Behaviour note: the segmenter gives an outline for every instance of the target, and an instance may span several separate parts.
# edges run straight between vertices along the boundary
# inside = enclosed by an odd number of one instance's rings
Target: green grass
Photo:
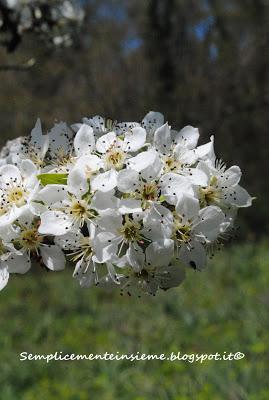
[[[267,400],[269,396],[267,381],[269,370],[268,365],[269,247],[267,243],[242,245],[230,248],[218,255],[205,272],[199,273],[190,270],[187,279],[181,287],[156,296],[141,299],[122,297],[117,293],[106,293],[99,289],[81,290],[72,279],[70,270],[63,273],[34,273],[18,277],[12,276],[7,288],[0,295],[1,332],[0,337],[0,377],[1,399],[10,400],[48,400],[52,399],[75,400],[101,399],[105,400],[124,399],[146,400],[150,399],[197,400],[225,399]],[[93,361],[51,362],[47,365],[45,361],[19,362],[19,354],[23,351],[44,354],[60,351],[67,353],[98,353],[109,352],[134,353],[138,351],[153,354],[176,352],[192,353],[245,352],[245,358],[239,361],[209,361],[202,364],[164,361],[143,361],[138,362],[120,361]]]

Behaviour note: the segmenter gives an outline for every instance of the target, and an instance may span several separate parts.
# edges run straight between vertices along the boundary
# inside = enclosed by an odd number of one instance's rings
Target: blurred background
[[[172,126],[179,129],[187,124],[199,127],[203,144],[214,133],[216,140],[216,153],[228,164],[238,164],[243,172],[242,184],[256,199],[252,208],[241,211],[239,237],[235,244],[220,254],[203,274],[191,272],[182,287],[154,298],[139,300],[118,298],[117,294],[104,294],[94,289],[83,291],[72,280],[70,270],[58,276],[40,271],[24,277],[12,277],[9,286],[1,293],[0,380],[4,399],[98,399],[195,399],[268,400],[269,392],[265,377],[268,372],[268,283],[269,253],[267,237],[269,228],[269,180],[267,176],[269,153],[269,46],[269,1],[265,0],[90,0],[81,2],[85,15],[80,27],[74,31],[72,46],[48,46],[32,32],[25,33],[14,50],[0,47],[0,98],[1,146],[9,139],[28,134],[39,116],[46,131],[55,121],[78,122],[83,117],[98,114],[119,120],[141,120],[149,110],[161,111]],[[82,352],[114,351],[127,352],[143,351],[159,353],[170,350],[189,352],[241,351],[246,353],[246,359],[232,363],[226,362],[195,365],[154,362],[149,363],[107,362],[62,364],[20,363],[17,356],[20,351],[51,352],[57,351]],[[36,63],[28,68],[17,68],[33,59]]]

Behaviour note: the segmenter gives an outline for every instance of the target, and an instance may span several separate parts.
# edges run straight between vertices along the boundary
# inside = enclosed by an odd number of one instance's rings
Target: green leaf
[[[49,184],[60,184],[65,185],[67,184],[67,180],[68,174],[50,173],[46,173],[42,174],[39,174],[37,177],[43,186],[45,186]]]

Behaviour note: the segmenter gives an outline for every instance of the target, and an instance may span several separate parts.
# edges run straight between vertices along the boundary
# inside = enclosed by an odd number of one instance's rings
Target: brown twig
[[[10,64],[0,65],[0,71],[27,71],[33,67],[35,65],[36,61],[33,57],[26,62],[27,63],[19,64]]]

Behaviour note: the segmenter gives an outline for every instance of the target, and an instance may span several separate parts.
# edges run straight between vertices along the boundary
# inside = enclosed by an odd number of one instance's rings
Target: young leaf
[[[67,184],[67,180],[68,174],[52,173],[46,173],[42,174],[39,174],[37,177],[43,186],[45,186],[49,184],[60,184],[65,185]]]

